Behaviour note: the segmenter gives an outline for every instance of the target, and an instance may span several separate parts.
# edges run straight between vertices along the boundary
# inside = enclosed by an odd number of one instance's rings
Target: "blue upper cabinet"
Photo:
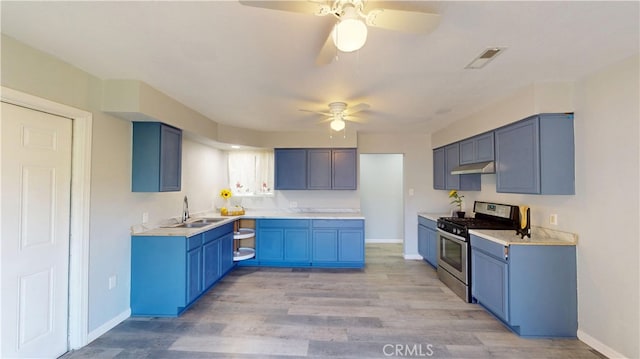
[[[451,171],[460,165],[460,143],[458,142],[433,150],[433,155],[434,189],[459,190],[481,190],[481,179],[479,174],[452,175]]]
[[[182,130],[157,122],[133,122],[132,171],[132,192],[154,192],[181,191],[181,185]]]
[[[494,132],[490,132],[488,133],[482,134],[460,142],[460,163],[461,165],[481,162],[492,161],[494,160]]]
[[[332,153],[331,149],[309,149],[307,152],[307,189],[332,189]]]
[[[568,195],[575,194],[575,176],[573,114],[543,114],[534,116],[501,128],[495,131],[497,192],[512,193],[558,195]]]
[[[357,189],[357,154],[356,149],[352,148],[348,149],[332,149],[332,189],[343,190],[353,190]]]
[[[274,153],[275,159],[275,190],[353,190],[357,189],[357,153],[355,148],[348,149],[275,149]]]
[[[439,189],[444,190],[446,189],[445,178],[445,155],[444,148],[439,148],[434,150],[433,151],[433,189]]]
[[[275,190],[299,190],[307,188],[307,151],[304,149],[275,149],[274,154],[275,178]]]

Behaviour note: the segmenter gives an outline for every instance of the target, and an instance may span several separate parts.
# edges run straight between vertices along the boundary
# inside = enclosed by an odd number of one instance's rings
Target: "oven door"
[[[469,285],[468,270],[468,243],[465,238],[438,229],[439,245],[438,266],[444,269],[466,285]]]

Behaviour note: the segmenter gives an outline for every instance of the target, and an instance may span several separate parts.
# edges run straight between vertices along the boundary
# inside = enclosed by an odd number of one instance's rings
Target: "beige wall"
[[[640,288],[638,226],[639,228],[639,173],[640,169],[639,136],[640,113],[639,108],[640,57],[636,56],[575,82],[574,89],[562,92],[572,94],[571,102],[575,110],[576,195],[570,196],[545,196],[496,193],[496,175],[482,175],[482,192],[464,192],[466,209],[470,211],[474,200],[486,200],[512,204],[525,204],[531,206],[531,224],[577,233],[579,238],[577,249],[578,287],[579,337],[609,356],[640,357],[638,343],[640,310],[639,296]],[[479,133],[536,113],[540,107],[532,105],[536,97],[531,86],[475,116],[466,119],[462,122]],[[461,122],[434,134],[434,139],[441,134],[447,141],[438,138],[438,146],[461,139],[454,135]],[[548,216],[553,213],[558,214],[558,226],[548,224]],[[492,112],[500,115],[491,121],[487,119]],[[504,114],[520,115],[507,121]],[[463,137],[475,134],[466,132]]]
[[[142,222],[142,212],[149,212],[150,223],[181,214],[183,195],[190,195],[192,212],[210,209],[217,190],[226,179],[226,156],[220,151],[189,140],[184,140],[183,153],[183,192],[161,193],[131,193],[131,125],[129,121],[119,119],[101,111],[103,84],[101,80],[65,63],[3,35],[1,67],[3,86],[91,112],[93,116],[93,139],[92,150],[89,275],[89,332],[96,330],[129,310],[130,264],[130,226]],[[183,107],[177,106],[171,111],[181,113],[185,121],[201,121],[197,115],[191,115]],[[108,277],[116,274],[118,286],[112,290],[108,290]]]

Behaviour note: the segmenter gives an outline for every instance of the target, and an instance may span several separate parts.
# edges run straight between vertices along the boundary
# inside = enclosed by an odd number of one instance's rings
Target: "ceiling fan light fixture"
[[[335,120],[331,121],[330,126],[331,129],[337,132],[343,130],[345,127],[345,122],[341,119],[333,119]]]
[[[341,52],[352,52],[358,50],[363,47],[367,39],[368,30],[366,25],[357,13],[356,9],[352,7],[346,7],[340,21],[335,25],[332,31],[332,38],[335,45]]]

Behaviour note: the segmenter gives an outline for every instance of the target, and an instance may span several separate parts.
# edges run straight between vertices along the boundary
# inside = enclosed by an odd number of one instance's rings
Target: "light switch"
[[[409,196],[414,196],[414,190],[415,189],[411,188],[409,190]]]

